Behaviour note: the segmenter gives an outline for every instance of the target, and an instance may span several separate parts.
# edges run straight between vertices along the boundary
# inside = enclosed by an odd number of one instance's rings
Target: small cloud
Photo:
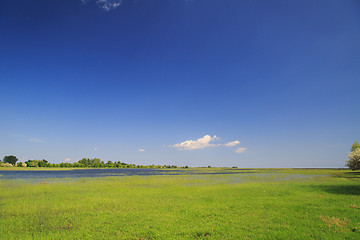
[[[122,0],[97,0],[96,2],[98,6],[106,11],[109,11],[115,9],[121,5]]]
[[[140,152],[144,152],[145,150],[143,149],[139,149],[136,151]]]
[[[25,141],[35,143],[41,143],[45,142],[44,140],[39,138],[33,137],[28,136],[20,134],[14,134],[13,136],[16,138],[18,138],[22,140],[23,141]]]
[[[71,160],[70,158],[67,158],[63,161],[68,162],[72,161]]]
[[[28,138],[27,141],[29,142],[38,143],[42,143],[45,142],[41,139],[37,138]]]
[[[93,150],[96,151],[98,150],[98,147],[94,147]]]
[[[121,5],[122,1],[123,0],[95,0],[96,4],[101,8],[106,11],[109,11],[115,9]],[[83,4],[87,4],[90,0],[80,0]]]
[[[205,135],[205,136],[196,140],[191,140],[185,141],[181,143],[172,145],[172,147],[178,148],[180,150],[192,150],[206,148],[211,147],[215,147],[220,146],[220,144],[216,144],[210,143],[218,139],[216,136],[216,135],[212,137],[209,135]]]
[[[241,143],[238,141],[234,141],[232,142],[228,142],[230,143],[223,144],[223,146],[228,147],[233,147]]]
[[[239,148],[235,150],[235,152],[240,154],[245,152],[247,149],[248,148]]]

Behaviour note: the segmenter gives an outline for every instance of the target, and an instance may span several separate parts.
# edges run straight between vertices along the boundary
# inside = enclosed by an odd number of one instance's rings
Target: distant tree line
[[[88,158],[84,158],[76,162],[72,163],[68,162],[58,163],[51,163],[44,159],[40,160],[28,160],[24,162],[20,162],[16,163],[18,161],[17,157],[11,155],[9,156],[5,156],[2,163],[0,163],[0,166],[7,167],[15,166],[18,167],[46,167],[53,168],[57,167],[64,168],[179,168],[175,165],[143,165],[129,164],[118,161],[113,162],[108,160],[106,163],[98,158],[94,158],[92,159]],[[186,167],[181,168],[188,168],[188,166],[184,166]]]

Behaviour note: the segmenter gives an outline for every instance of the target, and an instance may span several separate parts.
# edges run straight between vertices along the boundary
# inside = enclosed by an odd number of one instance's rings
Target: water
[[[152,169],[129,169],[117,168],[115,169],[83,169],[61,170],[0,170],[0,179],[34,179],[57,178],[79,178],[88,177],[86,178],[117,176],[132,176],[136,175],[140,176],[159,175],[182,175],[215,174],[230,174],[249,173],[253,173],[247,169],[246,171],[239,169],[227,169],[212,171],[201,171],[186,169],[188,170],[174,170]]]

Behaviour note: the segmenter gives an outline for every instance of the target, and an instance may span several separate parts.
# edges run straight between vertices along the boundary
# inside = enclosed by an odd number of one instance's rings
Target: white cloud
[[[35,143],[43,143],[46,142],[42,139],[34,137],[24,135],[20,134],[13,134],[13,137],[20,139],[23,141],[25,141]]]
[[[106,11],[109,11],[115,9],[121,5],[122,0],[97,0],[96,2],[98,6]]]
[[[143,149],[139,149],[136,151],[140,152],[144,152],[145,150]]]
[[[38,143],[42,143],[45,142],[41,139],[37,138],[28,138],[27,141],[29,142]]]
[[[218,139],[216,136],[211,137],[210,135],[206,135],[202,138],[200,138],[196,140],[190,140],[177,144],[171,146],[177,148],[180,150],[189,150],[200,149],[204,148],[220,146],[220,144],[216,144],[210,143]]]
[[[109,11],[115,9],[121,5],[122,1],[123,0],[95,0],[95,1],[98,6],[106,11]],[[81,0],[82,3],[85,4],[90,0]]]
[[[68,162],[72,161],[71,160],[70,158],[67,158],[63,161]]]
[[[193,150],[206,148],[213,147],[233,147],[240,144],[240,141],[234,141],[223,144],[213,142],[217,141],[221,139],[215,135],[212,137],[209,135],[205,135],[205,136],[196,140],[189,140],[176,144],[169,146],[172,147],[176,148],[179,150]],[[248,148],[239,148],[234,151],[237,153],[241,153],[245,152]]]
[[[96,151],[98,150],[98,147],[94,147],[93,150]]]
[[[228,147],[233,147],[241,143],[238,141],[234,141],[232,142],[228,142],[230,143],[223,144],[223,146]]]
[[[248,148],[237,148],[235,151],[235,152],[240,154],[245,152],[247,149]]]

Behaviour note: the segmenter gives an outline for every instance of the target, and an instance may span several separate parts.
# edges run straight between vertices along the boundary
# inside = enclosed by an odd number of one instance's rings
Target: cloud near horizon
[[[18,139],[22,139],[20,140],[33,143],[44,143],[47,142],[43,139],[35,137],[28,136],[20,134],[13,134],[12,136]]]
[[[247,149],[248,148],[239,148],[235,150],[235,152],[240,154],[245,152]]]
[[[220,146],[229,147],[233,147],[241,143],[239,141],[235,141],[223,144],[217,144],[212,142],[219,140],[220,138],[215,135],[212,137],[209,135],[205,135],[205,136],[196,140],[189,140],[176,144],[170,146],[176,148],[179,150],[193,150],[206,148],[213,147],[222,147]]]
[[[136,151],[140,152],[144,152],[145,150],[143,149],[139,149]]]
[[[71,160],[70,158],[67,158],[63,161],[68,162],[72,161]]]
[[[41,139],[37,138],[28,138],[27,140],[28,142],[37,143],[42,143],[45,142]]]

